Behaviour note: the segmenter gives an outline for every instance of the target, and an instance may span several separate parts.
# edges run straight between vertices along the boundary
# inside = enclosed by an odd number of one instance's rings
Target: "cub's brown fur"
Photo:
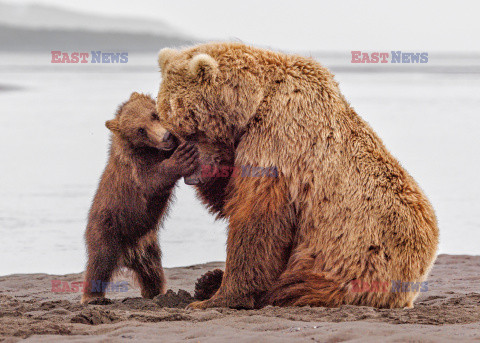
[[[352,283],[359,281],[365,284],[400,282],[424,282],[435,259],[438,242],[438,230],[434,211],[427,198],[411,176],[389,152],[372,128],[359,116],[342,95],[332,74],[313,59],[279,53],[234,43],[210,43],[181,50],[163,49],[159,56],[162,78],[157,105],[157,109],[165,128],[198,144],[201,160],[217,160],[218,150],[229,156],[220,159],[239,168],[246,166],[277,168],[278,177],[242,177],[218,178],[196,186],[200,196],[211,210],[229,221],[226,267],[220,288],[211,299],[191,304],[194,309],[221,306],[250,308],[267,304],[286,305],[337,306],[345,303],[381,307],[411,307],[419,289],[398,292],[369,290],[359,292],[352,289]]]
[[[177,140],[160,123],[155,108],[155,102],[151,97],[141,94],[133,93],[128,101],[119,108],[115,118],[106,122],[106,125],[113,133],[108,163],[102,176],[90,211],[87,229],[85,234],[88,253],[88,262],[85,274],[85,286],[82,303],[104,296],[102,289],[92,288],[94,282],[109,282],[113,272],[119,267],[124,266],[134,271],[140,285],[143,297],[151,298],[165,291],[165,279],[161,263],[161,254],[157,239],[157,229],[167,210],[175,183],[181,177],[190,175],[196,168],[198,153],[192,144],[184,143],[177,148]]]

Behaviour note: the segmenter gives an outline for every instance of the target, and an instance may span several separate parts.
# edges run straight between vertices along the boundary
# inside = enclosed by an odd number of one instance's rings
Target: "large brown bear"
[[[149,96],[134,92],[128,101],[119,107],[115,118],[106,122],[107,128],[113,133],[109,159],[91,207],[85,236],[87,245],[88,261],[85,274],[84,291],[81,302],[86,303],[99,298],[103,298],[109,282],[114,271],[121,267],[126,267],[134,271],[140,285],[142,297],[151,298],[165,291],[165,279],[161,261],[161,253],[157,239],[157,230],[167,211],[175,184],[180,177],[189,175],[196,169],[198,153],[194,145],[190,143],[182,143],[179,147],[177,140],[160,123],[158,115],[155,110],[155,101]]]
[[[295,305],[334,306],[352,304],[380,307],[411,307],[436,257],[438,232],[434,210],[418,185],[389,152],[369,125],[359,117],[342,95],[332,74],[313,59],[273,52],[236,43],[212,43],[181,50],[164,49],[160,52],[159,63],[163,77],[157,100],[157,110],[165,127],[188,140],[196,142],[200,152],[200,160],[240,167],[245,166],[277,168],[279,177],[240,177],[200,179],[197,191],[210,210],[229,220],[226,267],[221,286],[214,296],[207,300],[190,304],[193,309],[219,306],[249,308],[267,305]],[[405,287],[392,289],[390,284],[399,282]]]

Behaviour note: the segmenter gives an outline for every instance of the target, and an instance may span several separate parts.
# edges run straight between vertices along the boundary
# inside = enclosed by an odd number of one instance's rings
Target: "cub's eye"
[[[137,130],[140,135],[145,136],[146,136],[146,130],[144,128],[140,128]]]
[[[152,113],[151,116],[152,120],[159,120],[159,116],[155,113]]]

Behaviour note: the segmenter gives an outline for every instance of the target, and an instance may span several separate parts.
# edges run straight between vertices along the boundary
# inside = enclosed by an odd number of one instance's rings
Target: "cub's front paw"
[[[170,158],[170,166],[180,177],[189,175],[193,173],[198,167],[198,163],[199,155],[197,147],[193,143],[185,142],[179,146]]]

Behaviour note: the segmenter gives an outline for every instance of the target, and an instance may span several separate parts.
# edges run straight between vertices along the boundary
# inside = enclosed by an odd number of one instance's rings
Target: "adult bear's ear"
[[[211,81],[215,80],[218,73],[218,63],[214,58],[207,54],[201,54],[197,55],[193,57],[189,63],[189,72],[192,76],[200,78]]]
[[[136,98],[142,97],[142,94],[141,94],[137,92],[133,92],[130,97],[130,100],[132,100]]]
[[[171,61],[174,57],[178,55],[179,53],[178,51],[170,48],[164,48],[160,50],[158,57],[158,64],[160,68],[161,72],[164,72],[165,68],[169,61]]]
[[[114,133],[118,133],[120,130],[119,124],[118,120],[114,119],[113,119],[105,122],[105,126],[112,132]]]

